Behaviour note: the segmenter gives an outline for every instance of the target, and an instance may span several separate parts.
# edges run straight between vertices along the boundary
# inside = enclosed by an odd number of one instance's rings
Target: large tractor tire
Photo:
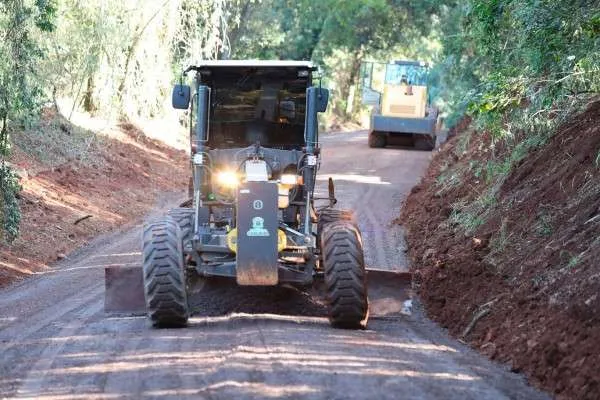
[[[425,134],[415,134],[414,137],[414,145],[415,149],[419,150],[430,151],[434,150],[436,142],[436,137]]]
[[[317,232],[321,233],[325,228],[328,224],[339,221],[347,221],[355,223],[354,213],[350,210],[330,208],[329,207],[321,210],[318,215]]]
[[[369,147],[374,148],[384,148],[387,144],[387,140],[385,134],[378,133],[374,132],[370,132],[368,138],[368,143]]]
[[[182,230],[172,217],[167,217],[161,220],[146,224],[143,231],[143,275],[144,291],[147,314],[153,325],[160,328],[167,327],[182,327],[186,325],[189,315],[183,254],[183,243]]]
[[[366,328],[368,317],[368,304],[366,275],[361,237],[358,228],[352,223],[348,221],[338,221],[327,225],[321,235],[321,242],[327,300],[329,307],[329,319],[332,326],[349,329]]]
[[[183,249],[186,250],[191,251],[191,240],[193,237],[194,210],[190,208],[179,207],[179,208],[170,209],[167,214],[169,217],[173,218],[180,228],[182,236],[183,245]]]

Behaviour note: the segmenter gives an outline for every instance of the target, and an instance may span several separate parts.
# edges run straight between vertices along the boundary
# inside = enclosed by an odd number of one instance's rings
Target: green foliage
[[[534,227],[535,232],[538,236],[543,237],[547,237],[551,235],[553,231],[552,220],[551,216],[545,211],[538,212],[538,213]]]
[[[487,217],[490,212],[497,204],[497,196],[499,188],[498,183],[477,196],[474,201],[470,202],[462,200],[452,204],[452,210],[449,219],[450,224],[460,229],[464,234],[468,235],[473,234],[478,227],[485,223]]]
[[[7,125],[9,120],[15,121],[26,119],[32,115],[39,105],[42,95],[42,91],[35,79],[39,76],[36,66],[42,54],[39,44],[33,37],[38,30],[51,31],[53,27],[51,20],[55,10],[52,2],[40,0],[36,0],[34,5],[27,1],[11,0],[2,0],[0,4],[0,35],[4,39],[0,46],[0,109],[0,120],[3,137],[1,138],[3,145],[7,146]]]
[[[436,180],[436,189],[437,187],[436,196],[440,197],[454,188],[460,185],[462,182],[463,174],[466,172],[453,168],[451,168],[446,170],[439,175]]]
[[[414,54],[416,48],[426,47],[424,38],[432,31],[432,14],[438,3],[431,0],[415,3],[379,0],[319,0],[264,0],[248,2],[232,2],[228,16],[230,56],[234,58],[258,58],[312,60],[322,67],[327,86],[332,90],[332,112],[343,119],[351,119],[353,109],[359,108],[355,88],[358,82],[360,65],[364,59],[380,58],[386,61],[392,58],[400,48],[402,54]]]
[[[24,126],[31,123],[43,99],[42,89],[38,83],[39,72],[37,66],[43,54],[34,35],[39,32],[51,32],[54,28],[53,21],[56,11],[54,2],[47,0],[26,1],[22,0],[1,0],[0,5],[0,37],[4,38],[0,46],[0,105],[0,237],[10,242],[17,236],[20,217],[20,213],[17,196],[20,189],[17,178],[5,162],[10,150],[9,124]]]
[[[158,1],[76,0],[0,0],[0,102],[0,151],[4,160],[10,148],[9,126],[31,128],[42,101],[70,99],[69,109],[60,111],[68,118],[77,108],[111,117],[151,118],[163,112],[170,85],[181,69],[202,59],[231,58],[286,59],[311,59],[323,67],[325,84],[333,90],[331,112],[340,120],[351,119],[359,108],[357,90],[361,61],[406,58],[434,61],[431,95],[447,114],[446,123],[452,125],[465,113],[471,114],[479,131],[488,131],[493,137],[488,161],[470,163],[468,171],[447,171],[438,181],[440,194],[459,184],[465,172],[485,180],[492,188],[471,204],[456,204],[454,222],[470,231],[485,219],[485,207],[494,206],[494,189],[523,157],[546,141],[554,128],[590,94],[600,91],[600,4],[593,0],[426,0],[415,2],[400,0],[162,0]],[[89,146],[88,136],[83,134],[68,142],[72,152],[55,151],[61,160],[80,156]],[[14,176],[3,169],[3,209],[14,203]],[[454,151],[463,158],[469,146],[469,135],[464,135]],[[498,157],[493,149],[500,140],[509,151]],[[10,211],[3,211],[3,221],[15,221]],[[60,131],[50,128],[57,142],[61,142]],[[31,143],[44,143],[33,137]],[[600,165],[600,152],[594,163]]]
[[[443,24],[442,40],[444,47],[442,62],[437,67],[443,76],[444,94],[449,100],[449,112],[462,113],[466,109],[475,116],[480,128],[486,129],[499,138],[507,135],[506,125],[512,121],[505,116],[513,110],[527,107],[527,102],[535,103],[535,107],[528,107],[530,114],[550,111],[559,102],[570,96],[577,97],[590,92],[597,93],[600,89],[600,36],[598,32],[600,24],[600,7],[598,2],[573,0],[532,0],[517,2],[510,0],[473,0],[452,7],[443,14],[449,20],[459,21],[459,24]]]
[[[533,150],[543,145],[559,125],[586,103],[590,97],[600,92],[600,2],[589,0],[468,0],[464,2],[446,2],[436,11],[441,21],[439,36],[443,46],[433,72],[439,79],[441,90],[437,101],[448,115],[447,123],[454,125],[464,113],[472,115],[477,132],[491,134],[490,148],[486,149],[487,161],[471,166],[470,170],[476,177],[481,176],[488,187],[471,201],[460,201],[455,204],[449,222],[467,233],[472,233],[484,221],[489,209],[495,207],[495,193],[509,173]],[[534,229],[540,236],[548,235],[552,231],[551,219],[545,214],[541,214]],[[464,156],[470,138],[470,133],[462,136],[455,148],[456,156]],[[440,179],[448,182],[448,172],[442,172]]]
[[[17,237],[19,230],[19,225],[21,217],[17,198],[20,188],[17,177],[11,169],[6,165],[0,165],[0,186],[2,189],[0,193],[0,238],[10,243]]]

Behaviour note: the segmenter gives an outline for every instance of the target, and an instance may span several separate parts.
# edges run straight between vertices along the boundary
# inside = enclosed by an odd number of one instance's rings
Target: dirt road
[[[491,363],[459,344],[446,338],[439,329],[422,317],[418,309],[410,316],[371,320],[367,331],[332,330],[317,309],[304,316],[274,315],[281,307],[268,302],[278,298],[277,291],[267,293],[264,300],[234,296],[235,306],[223,311],[245,310],[252,301],[252,314],[237,313],[221,316],[197,316],[191,319],[190,328],[179,330],[152,330],[143,317],[106,316],[103,311],[103,267],[112,264],[134,264],[139,261],[139,225],[128,230],[98,239],[91,245],[70,256],[52,272],[0,292],[0,397],[45,398],[207,398],[214,399],[278,397],[332,399],[364,398],[373,399],[542,399],[547,397],[526,386],[521,377]],[[427,166],[429,153],[400,149],[368,149],[364,132],[324,137],[324,161],[321,171],[323,179],[332,176],[338,181],[338,196],[344,206],[353,206],[357,211],[365,241],[367,262],[371,267],[402,269],[407,267],[401,231],[390,224],[402,200]],[[307,297],[291,292],[281,296],[288,302],[307,303]],[[219,308],[222,300],[217,300],[208,307]]]

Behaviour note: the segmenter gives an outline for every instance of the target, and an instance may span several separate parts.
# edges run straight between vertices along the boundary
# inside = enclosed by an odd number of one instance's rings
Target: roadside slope
[[[400,220],[406,227],[410,252],[422,299],[430,317],[493,359],[509,363],[513,371],[523,371],[538,385],[554,392],[558,398],[593,399],[600,393],[600,376],[596,367],[600,364],[600,233],[600,102],[596,101],[589,105],[586,111],[560,126],[547,142],[527,155],[499,182],[486,182],[484,170],[492,165],[488,160],[506,150],[497,147],[490,151],[491,137],[468,129],[459,133],[435,157],[423,181],[413,189],[403,209]]]
[[[186,154],[157,141],[148,138],[132,124],[123,123],[111,128],[108,135],[98,134],[75,126],[59,115],[46,115],[37,132],[15,132],[16,147],[10,160],[20,177],[20,183],[23,189],[20,195],[21,220],[19,237],[10,245],[0,243],[0,287],[14,281],[46,270],[50,263],[67,257],[71,251],[84,245],[92,238],[138,219],[155,207],[157,200],[167,192],[180,192],[187,187],[188,168]]]

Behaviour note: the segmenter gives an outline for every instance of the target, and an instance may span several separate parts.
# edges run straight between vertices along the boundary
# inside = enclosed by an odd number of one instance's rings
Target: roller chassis
[[[383,148],[390,142],[396,141],[398,144],[411,145],[420,150],[433,150],[435,147],[437,131],[438,117],[438,110],[430,107],[428,114],[425,118],[404,118],[389,116],[385,116],[378,114],[376,109],[371,117],[368,141],[369,147],[376,148]]]

